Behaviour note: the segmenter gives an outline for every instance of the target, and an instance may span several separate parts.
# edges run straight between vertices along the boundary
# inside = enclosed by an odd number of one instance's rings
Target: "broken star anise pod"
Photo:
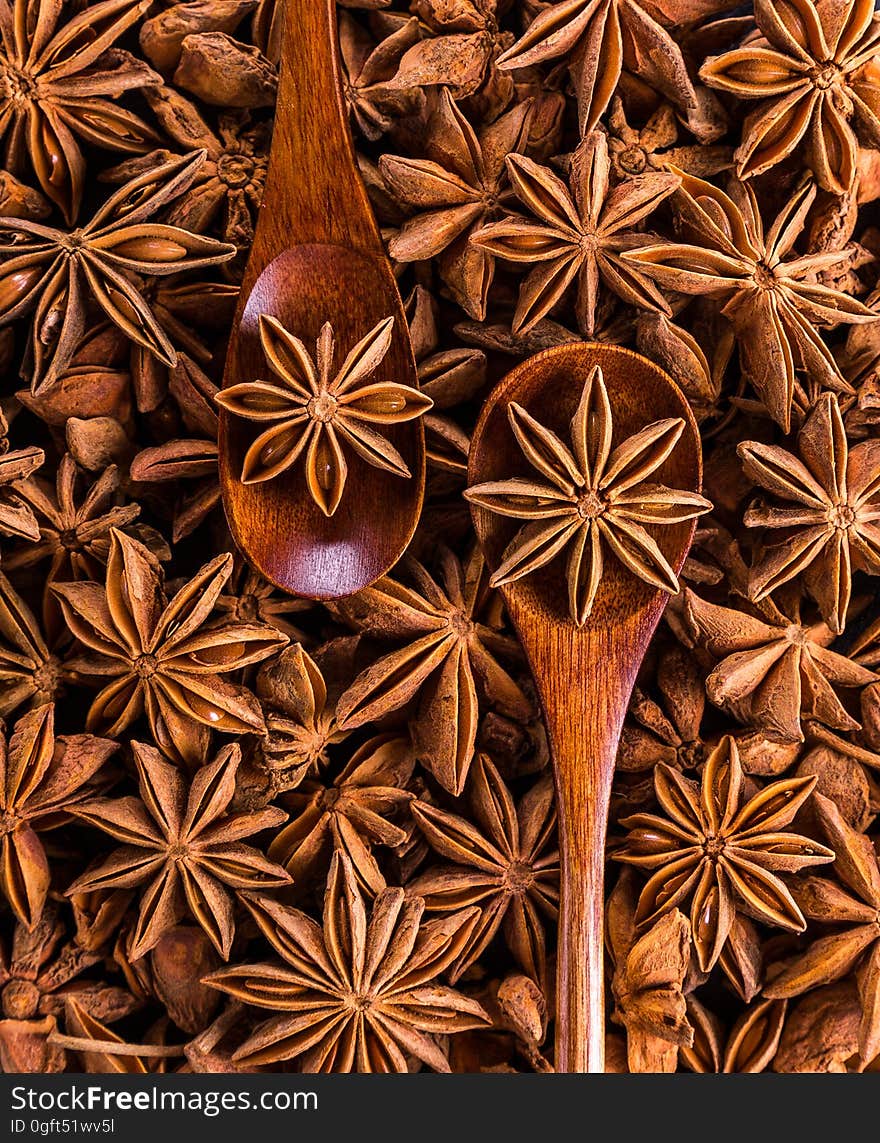
[[[569,612],[574,622],[581,627],[590,616],[603,571],[605,546],[634,575],[653,586],[673,594],[679,590],[678,578],[645,525],[665,525],[686,521],[712,509],[711,503],[698,494],[647,482],[649,477],[665,462],[677,444],[685,423],[681,418],[671,418],[648,425],[612,450],[613,418],[601,367],[596,366],[588,379],[571,423],[571,448],[514,401],[508,411],[511,429],[524,455],[543,479],[515,478],[472,486],[465,494],[470,502],[497,514],[527,521],[509,544],[490,582],[493,587],[513,582],[545,566],[567,549],[566,575]]]
[[[700,968],[707,973],[720,957],[738,907],[766,924],[800,933],[807,923],[779,873],[795,873],[808,866],[834,861],[834,853],[812,839],[784,831],[815,788],[816,776],[781,780],[767,785],[747,802],[743,795],[743,774],[735,741],[727,735],[708,757],[699,785],[662,763],[654,771],[656,797],[665,816],[637,814],[620,821],[629,832],[621,847],[614,852],[614,859],[652,872],[641,892],[635,922],[647,927],[664,913],[691,900],[691,928]]]
[[[51,869],[39,833],[65,823],[77,801],[86,798],[90,791],[84,788],[117,749],[116,743],[86,734],[55,738],[53,705],[45,705],[21,716],[8,735],[0,733],[0,842],[2,846],[2,865],[0,869],[0,888],[14,914],[22,924],[31,929],[39,922],[50,887]]]
[[[440,919],[423,921],[424,901],[397,887],[385,889],[374,901],[369,919],[350,861],[337,852],[331,863],[324,902],[323,928],[304,913],[252,893],[243,896],[260,930],[281,960],[226,968],[208,976],[205,981],[241,1001],[280,1013],[259,1026],[234,1054],[235,1061],[253,1066],[299,1058],[302,1072],[407,1073],[407,1056],[413,1056],[436,1072],[450,1072],[449,1059],[434,1037],[489,1026],[490,1020],[480,1004],[437,980],[461,951],[477,920],[478,909],[465,909]]]
[[[639,933],[635,920],[638,896],[634,873],[625,867],[606,904],[606,940],[613,964],[612,991],[614,1002],[612,1020],[626,1028],[628,1069],[632,1073],[670,1073],[676,1070],[680,1048],[689,1046],[693,1040],[693,1031],[687,1021],[684,989],[691,958],[691,927],[687,918],[677,907],[665,912],[643,933]]]
[[[254,847],[242,844],[242,839],[286,821],[287,813],[274,806],[247,813],[229,813],[241,752],[237,743],[225,746],[213,761],[197,770],[188,784],[180,770],[147,744],[132,743],[141,797],[91,799],[74,807],[77,818],[111,835],[123,845],[87,871],[68,888],[68,895],[115,888],[143,886],[129,957],[136,960],[149,951],[188,913],[201,925],[222,958],[228,959],[235,930],[232,891],[273,889],[289,883],[289,874]]]
[[[173,159],[138,176],[117,190],[84,227],[70,232],[23,219],[0,218],[0,326],[31,314],[31,334],[22,375],[29,374],[34,394],[56,383],[71,362],[86,329],[90,303],[94,303],[128,338],[171,366],[177,353],[139,290],[138,276],[155,276],[195,270],[225,262],[235,255],[235,247],[151,219],[189,186],[206,158],[204,151]]]
[[[406,478],[412,476],[400,452],[373,425],[390,425],[418,418],[434,403],[414,388],[391,380],[371,381],[390,348],[394,318],[386,318],[361,339],[336,369],[336,344],[331,324],[323,324],[314,360],[302,341],[274,318],[261,313],[259,321],[260,339],[266,360],[281,385],[260,380],[233,385],[217,393],[216,400],[228,412],[243,419],[270,424],[247,449],[240,478],[245,485],[272,480],[291,467],[305,451],[306,483],[313,500],[328,518],[336,512],[346,486],[348,467],[342,445],[347,445],[369,465]]]
[[[79,1007],[93,1018],[112,1022],[128,1015],[140,1005],[137,998],[124,988],[106,981],[81,976],[87,971],[100,965],[103,959],[100,950],[86,948],[77,937],[67,941],[67,930],[58,907],[49,902],[37,924],[31,929],[18,922],[11,931],[11,939],[6,949],[0,950],[0,1071],[41,1073],[63,1071],[65,1064],[64,1050],[50,1039],[57,1028],[56,1021],[71,998],[75,997]]]
[[[86,725],[115,737],[146,712],[156,744],[171,758],[199,766],[212,728],[228,733],[262,732],[265,726],[258,702],[246,689],[222,679],[223,675],[259,661],[286,644],[286,636],[267,624],[210,620],[217,600],[232,572],[232,555],[220,555],[208,563],[168,602],[159,561],[144,545],[115,529],[111,531],[105,586],[91,581],[53,585],[67,624],[85,652],[68,663],[69,669],[87,678],[111,678],[91,703]]]

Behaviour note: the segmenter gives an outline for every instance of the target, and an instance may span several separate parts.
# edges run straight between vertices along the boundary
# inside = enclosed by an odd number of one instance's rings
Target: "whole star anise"
[[[514,401],[508,411],[512,432],[528,461],[544,479],[515,478],[472,486],[464,495],[472,503],[497,514],[527,521],[511,541],[490,581],[492,587],[513,582],[545,566],[567,548],[566,575],[569,611],[575,623],[581,627],[590,615],[603,572],[603,547],[607,547],[633,574],[653,586],[672,593],[678,592],[678,578],[644,524],[656,526],[681,522],[711,510],[711,503],[698,494],[647,482],[649,477],[663,464],[676,445],[685,425],[680,417],[654,422],[612,449],[613,415],[600,366],[596,366],[588,379],[571,423],[571,449]]]
[[[68,895],[120,887],[143,886],[130,954],[132,960],[143,956],[188,913],[198,921],[221,956],[227,960],[234,935],[233,898],[229,890],[263,890],[288,884],[290,875],[255,848],[241,843],[242,839],[280,824],[288,818],[284,811],[272,806],[250,813],[229,813],[242,752],[236,743],[224,747],[214,760],[197,770],[188,786],[179,769],[146,744],[132,743],[141,797],[91,799],[76,806],[76,817],[109,834],[124,844],[104,861],[88,870],[68,888]]]
[[[518,69],[562,57],[567,59],[575,86],[581,130],[586,133],[596,128],[617,88],[624,67],[643,74],[656,90],[665,91],[685,112],[698,110],[698,99],[680,48],[673,36],[656,17],[663,11],[662,6],[630,0],[561,0],[541,7],[521,38],[499,56],[497,63],[502,70]]]
[[[836,195],[848,193],[856,176],[859,144],[852,127],[853,120],[862,128],[870,146],[880,147],[880,88],[864,74],[864,65],[875,59],[880,49],[880,21],[870,0],[847,0],[834,4],[803,0],[786,0],[783,5],[770,0],[754,0],[754,17],[760,36],[748,38],[740,47],[705,61],[699,75],[708,85],[746,100],[762,100],[743,125],[743,140],[735,155],[738,177],[746,179],[766,171],[802,147],[819,185]]]
[[[160,82],[161,77],[139,59],[111,45],[149,9],[151,0],[102,0],[78,10],[60,0],[0,0],[0,139],[6,136],[6,163],[20,173],[26,154],[46,196],[59,207],[70,225],[78,214],[84,188],[86,163],[77,138],[116,151],[140,152],[148,150],[157,135],[143,120],[117,103],[119,95]],[[61,22],[65,11],[76,11],[66,23]]]
[[[650,925],[663,913],[691,900],[691,927],[700,967],[706,973],[715,964],[728,937],[735,912],[739,907],[770,925],[801,933],[807,925],[791,893],[778,874],[797,872],[809,866],[833,861],[835,853],[809,838],[784,831],[816,786],[816,777],[794,778],[771,783],[746,802],[743,797],[743,776],[736,743],[727,735],[707,759],[700,786],[661,763],[654,773],[656,797],[666,817],[641,813],[622,820],[621,825],[630,831],[621,847],[613,853],[615,859],[652,872],[639,897],[636,923]]]
[[[296,884],[309,884],[326,864],[333,849],[346,853],[362,891],[374,896],[386,888],[386,880],[372,851],[374,845],[398,846],[407,841],[407,831],[393,820],[412,800],[413,796],[407,789],[415,764],[413,747],[407,738],[389,734],[371,738],[354,752],[342,769],[332,780],[306,777],[295,791],[283,797],[280,804],[291,813],[291,822],[277,833],[268,850],[269,856],[284,865]]]
[[[880,441],[868,440],[849,447],[836,394],[824,392],[798,434],[798,457],[781,448],[752,441],[741,442],[737,449],[748,477],[775,496],[772,503],[754,502],[743,517],[747,527],[779,530],[777,540],[764,543],[749,578],[750,598],[757,602],[796,576],[803,575],[803,583],[818,603],[823,619],[836,634],[843,632],[851,595],[853,566],[880,573]]]
[[[446,1054],[433,1037],[484,1027],[491,1022],[480,1004],[437,980],[461,951],[477,920],[478,909],[465,909],[442,919],[423,921],[424,903],[419,897],[407,897],[402,887],[385,889],[375,900],[369,920],[350,861],[337,852],[332,859],[324,902],[323,928],[302,912],[253,894],[243,896],[262,933],[282,960],[227,968],[206,977],[207,982],[241,1001],[281,1013],[259,1026],[235,1053],[234,1060],[254,1066],[300,1057],[302,1072],[407,1072],[406,1052],[439,1073],[451,1071]]]
[[[696,177],[681,172],[681,186],[674,199],[686,242],[650,244],[622,255],[669,291],[716,298],[737,332],[742,368],[769,412],[786,432],[790,430],[797,369],[802,368],[818,384],[844,392],[849,388],[819,331],[821,325],[875,322],[878,315],[855,298],[815,281],[815,273],[849,257],[846,252],[824,251],[811,255],[791,256],[818,189],[807,180],[793,194],[766,232],[757,199],[749,184],[733,183],[729,194]]]
[[[143,545],[116,529],[111,530],[105,585],[86,582],[53,585],[67,624],[86,652],[69,662],[69,669],[85,677],[111,677],[91,704],[86,725],[115,737],[146,712],[156,744],[171,758],[199,766],[204,756],[211,727],[227,733],[262,732],[265,723],[256,698],[242,687],[225,681],[222,676],[263,659],[286,644],[286,636],[267,624],[210,621],[218,598],[232,572],[232,555],[219,556],[208,563],[168,602],[158,559]]]
[[[342,616],[365,635],[406,640],[404,646],[387,654],[361,672],[338,702],[337,719],[342,730],[354,729],[403,706],[418,695],[419,704],[413,732],[417,755],[449,793],[461,794],[475,749],[478,722],[477,679],[488,702],[510,717],[528,721],[532,715],[532,704],[495,656],[516,653],[513,642],[479,621],[478,614],[485,597],[483,558],[475,550],[464,567],[448,549],[439,554],[440,582],[412,557],[405,564],[412,587],[389,576],[337,605]]]
[[[0,218],[0,325],[32,314],[29,347],[25,365],[35,393],[56,382],[70,363],[87,327],[89,302],[94,302],[127,337],[171,366],[177,353],[140,292],[137,276],[169,275],[223,263],[235,255],[235,247],[167,224],[149,221],[190,185],[205,159],[204,151],[173,159],[138,176],[115,192],[85,226],[70,232],[22,219]]]
[[[685,614],[699,644],[720,660],[705,682],[710,701],[732,712],[743,721],[756,723],[771,738],[794,742],[803,740],[802,720],[811,719],[837,730],[856,730],[860,727],[841,702],[831,684],[847,688],[864,687],[878,678],[873,672],[828,647],[835,635],[825,623],[803,625],[797,616],[791,618],[774,608],[766,620],[703,600],[685,588]]]
[[[398,261],[413,262],[436,257],[445,284],[468,315],[477,320],[484,320],[494,276],[494,258],[491,250],[468,242],[482,225],[498,217],[511,195],[506,158],[526,149],[531,111],[527,102],[519,104],[477,134],[445,88],[440,92],[426,145],[427,159],[384,154],[379,161],[381,175],[399,203],[415,212],[389,243],[389,254]]]
[[[342,444],[346,444],[369,464],[402,477],[412,476],[404,460],[392,443],[370,426],[395,424],[422,416],[434,403],[413,387],[390,380],[370,381],[385,357],[391,344],[393,317],[384,320],[362,338],[336,370],[336,344],[331,324],[323,325],[314,360],[301,340],[268,315],[260,315],[259,325],[262,348],[270,368],[283,384],[256,381],[236,384],[218,392],[215,399],[227,411],[242,418],[271,425],[252,442],[244,458],[241,479],[246,485],[272,480],[292,466],[305,451],[307,487],[314,501],[328,517],[335,513],[344,492],[348,471]]]
[[[409,892],[424,898],[428,912],[446,912],[477,905],[481,915],[468,943],[448,972],[454,984],[481,955],[500,930],[519,965],[539,984],[546,983],[546,924],[556,921],[559,895],[559,856],[555,837],[556,813],[551,776],[545,774],[516,802],[492,761],[481,753],[474,762],[469,783],[470,820],[423,801],[412,805],[413,817],[432,848],[451,863],[427,870],[406,886]]]
[[[116,465],[108,466],[81,497],[77,495],[78,471],[73,457],[67,452],[58,464],[54,488],[38,477],[31,477],[19,484],[19,493],[30,506],[40,524],[38,541],[11,553],[4,561],[4,566],[10,571],[32,567],[43,560],[51,560],[46,581],[94,578],[103,571],[109,549],[110,528],[126,529],[141,513],[137,503],[120,504],[118,494],[121,478]],[[170,554],[162,540],[157,536],[166,559]]]
[[[345,684],[351,681],[353,670],[353,654],[357,640],[341,638],[316,651],[317,662],[299,642],[288,648],[261,669],[257,677],[256,692],[263,706],[268,731],[261,750],[275,787],[281,791],[296,788],[307,775],[317,775],[329,762],[328,747],[345,740],[350,732],[340,729],[336,706]]]
[[[534,218],[515,215],[481,227],[472,235],[472,244],[483,251],[516,264],[533,266],[522,284],[512,327],[515,334],[528,332],[555,307],[573,283],[577,282],[576,314],[579,327],[587,338],[595,335],[600,282],[629,305],[671,313],[662,294],[640,268],[622,258],[623,252],[645,245],[648,238],[634,229],[678,188],[678,177],[668,170],[652,172],[611,186],[611,169],[607,137],[597,130],[584,138],[571,159],[571,192],[554,172],[523,155],[508,155],[507,166],[513,191]]]

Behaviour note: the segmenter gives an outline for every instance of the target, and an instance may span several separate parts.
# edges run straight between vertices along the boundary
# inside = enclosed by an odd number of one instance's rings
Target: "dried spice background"
[[[619,754],[609,833],[607,878],[608,1068],[615,1071],[880,1071],[880,182],[880,20],[869,0],[351,0],[338,6],[345,90],[362,171],[405,299],[424,393],[430,474],[422,522],[405,560],[374,587],[329,607],[281,597],[236,557],[218,501],[216,398],[230,323],[259,208],[271,136],[280,28],[273,0],[0,0],[0,875],[0,1066],[5,1071],[551,1071],[559,854],[547,748],[529,672],[477,550],[464,495],[469,435],[488,387],[518,360],[545,346],[591,338],[641,350],[680,381],[702,428],[708,512],[636,687]]]

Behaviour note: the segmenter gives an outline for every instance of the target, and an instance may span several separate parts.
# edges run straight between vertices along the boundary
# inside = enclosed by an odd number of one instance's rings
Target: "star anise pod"
[[[21,924],[14,925],[8,950],[0,949],[0,1069],[4,1072],[54,1072],[64,1070],[64,1051],[49,1040],[56,1029],[56,1018],[63,1013],[67,1001],[74,996],[83,1011],[106,1022],[114,1022],[138,1008],[138,1000],[124,988],[98,980],[80,979],[81,974],[101,963],[103,958],[99,950],[88,950],[74,940],[68,942],[65,925],[56,906],[50,903],[32,930]]]
[[[271,625],[293,642],[305,639],[304,633],[294,624],[291,617],[307,615],[314,607],[314,602],[284,594],[239,557],[226,591],[217,600],[217,610],[240,622],[257,622]]]
[[[63,664],[48,644],[38,621],[25,601],[17,593],[8,579],[0,572],[0,717],[5,717],[25,703],[31,706],[40,706],[52,702],[61,695],[64,676]]]
[[[876,574],[880,566],[880,440],[868,440],[849,447],[837,396],[824,392],[798,434],[798,456],[781,448],[752,441],[741,442],[737,450],[748,478],[774,495],[772,503],[753,502],[743,518],[747,527],[780,530],[778,540],[763,543],[749,579],[750,599],[758,601],[798,575],[818,604],[823,618],[835,634],[843,632],[851,595],[853,565]]]
[[[403,22],[399,28],[376,44],[360,24],[345,11],[340,10],[338,16],[340,53],[343,69],[343,92],[353,123],[364,138],[375,141],[391,128],[395,120],[403,115],[416,113],[424,105],[425,95],[420,86],[404,87],[393,84],[402,56],[420,40],[419,21],[415,17]]]
[[[738,176],[744,180],[771,169],[789,155],[802,151],[820,186],[836,195],[848,192],[856,176],[859,144],[851,124],[858,121],[869,145],[880,148],[880,86],[864,74],[864,65],[875,59],[880,49],[880,21],[870,0],[847,0],[834,4],[803,0],[786,0],[783,6],[771,0],[754,0],[754,18],[760,35],[751,37],[734,50],[706,60],[699,75],[710,86],[744,99],[762,101],[745,119],[742,142],[735,155]]]
[[[339,639],[318,650],[314,659],[299,642],[288,648],[261,669],[257,677],[256,692],[263,706],[268,734],[262,746],[264,760],[270,771],[274,785],[280,790],[294,789],[307,775],[317,775],[329,762],[328,748],[345,740],[350,732],[340,727],[336,707],[345,685],[352,677],[352,658],[356,640]]]
[[[667,170],[627,179],[612,188],[607,137],[598,130],[584,137],[571,160],[570,191],[553,171],[522,155],[509,155],[506,161],[513,190],[533,217],[515,215],[479,228],[472,237],[473,246],[513,263],[534,266],[523,281],[512,325],[514,334],[527,333],[558,304],[573,283],[577,282],[576,314],[579,329],[588,338],[596,333],[600,283],[628,304],[644,309],[671,312],[661,292],[640,268],[622,259],[623,252],[646,245],[647,237],[634,229],[679,187],[678,176]]]
[[[616,765],[618,770],[627,773],[651,770],[659,761],[681,770],[692,770],[704,761],[706,745],[700,733],[706,701],[702,674],[691,652],[676,644],[666,645],[661,643],[655,670],[656,683],[661,701],[656,701],[640,684],[634,689],[627,718],[621,734]]]
[[[241,844],[242,839],[286,821],[287,813],[273,806],[249,813],[229,813],[241,751],[236,742],[223,748],[214,760],[198,769],[188,784],[177,767],[163,759],[158,751],[146,744],[132,743],[141,797],[91,799],[74,808],[77,817],[124,843],[98,866],[90,868],[68,888],[68,895],[118,887],[143,886],[130,954],[133,960],[143,956],[188,913],[200,924],[223,959],[228,959],[235,930],[232,891],[275,888],[290,882],[288,874],[254,847]]]
[[[734,1073],[755,1074],[767,1070],[777,1052],[783,1032],[787,1006],[784,1001],[760,999],[745,1009],[726,1034],[718,1018],[701,1004],[694,993],[687,997],[687,1018],[693,1030],[693,1045],[681,1047],[680,1058],[687,1068],[699,1074],[730,1074]]]
[[[787,999],[854,974],[862,1005],[862,1019],[859,1034],[859,1051],[865,1061],[872,1060],[880,1051],[880,869],[871,839],[848,824],[833,801],[817,794],[814,801],[816,815],[826,837],[836,852],[834,871],[843,885],[829,879],[811,876],[799,880],[793,887],[794,896],[806,917],[822,926],[835,926],[835,931],[819,937],[764,988],[764,995],[770,998]]]
[[[266,176],[270,127],[264,122],[252,122],[246,112],[220,114],[216,131],[208,124],[194,104],[172,88],[165,85],[145,90],[145,98],[166,134],[183,151],[205,150],[206,158],[193,182],[171,207],[164,221],[198,233],[209,231],[219,232],[226,241],[245,251],[253,241],[255,219],[261,203]],[[149,162],[170,158],[167,152],[159,152],[121,166],[120,175],[126,168],[134,175]],[[107,172],[101,178],[110,180],[113,172]]]
[[[544,775],[516,802],[490,758],[479,753],[472,768],[468,786],[469,814],[468,819],[424,801],[413,803],[411,814],[433,849],[453,864],[431,868],[408,884],[407,891],[424,899],[428,912],[447,912],[470,906],[479,906],[480,916],[468,942],[448,971],[454,984],[482,955],[499,930],[518,964],[539,984],[546,983],[547,964],[545,926],[557,919],[559,896],[559,854],[556,845],[556,810],[551,776]]]
[[[626,1028],[628,1069],[630,1073],[668,1073],[676,1070],[680,1048],[688,1047],[693,1041],[693,1031],[687,1021],[684,987],[691,958],[691,928],[687,918],[677,907],[662,914],[646,932],[639,934],[635,921],[637,894],[631,870],[624,869],[606,904],[606,939],[613,961],[612,993],[615,1003],[612,1020]]]
[[[246,485],[272,480],[292,466],[305,451],[306,484],[314,501],[327,516],[333,516],[342,498],[348,474],[343,442],[372,466],[408,479],[412,475],[399,451],[371,424],[390,425],[418,418],[431,407],[432,401],[411,387],[391,380],[369,381],[381,365],[391,344],[393,316],[379,323],[349,353],[340,367],[336,368],[336,346],[332,326],[325,322],[318,340],[315,360],[302,341],[269,315],[260,315],[259,325],[262,348],[270,368],[282,385],[259,380],[237,384],[217,392],[216,401],[227,411],[246,420],[271,423],[251,444],[244,458],[241,479]]]
[[[58,0],[0,0],[0,138],[6,135],[6,164],[19,171],[27,154],[44,194],[62,210],[68,225],[75,221],[83,194],[86,163],[77,138],[116,151],[139,152],[148,150],[157,137],[144,121],[117,103],[119,95],[160,82],[160,77],[141,60],[111,45],[149,9],[151,0],[103,0],[80,9],[64,24],[61,16],[75,7]]]
[[[790,618],[777,610],[766,621],[747,613],[707,602],[686,588],[685,613],[699,643],[720,660],[705,682],[711,702],[760,727],[771,737],[787,741],[803,740],[802,719],[811,719],[837,730],[859,730],[859,725],[838,699],[832,684],[847,688],[862,687],[877,680],[875,673],[829,648],[835,635],[825,623],[803,625],[797,617]]]
[[[388,251],[396,261],[413,262],[435,257],[441,275],[456,302],[475,320],[483,321],[494,276],[494,258],[489,250],[469,243],[469,239],[484,224],[497,217],[510,197],[507,157],[526,149],[531,111],[527,102],[518,104],[478,134],[455,103],[445,87],[437,97],[437,105],[430,119],[431,131],[426,143],[427,159],[385,154],[378,161],[382,176],[398,203],[417,211],[391,240]]]
[[[19,492],[19,483],[33,474],[45,462],[45,454],[42,449],[32,446],[17,450],[10,450],[8,438],[8,423],[0,408],[0,532],[32,541],[39,539],[39,524],[30,506]]]
[[[658,6],[650,3],[640,4],[633,0],[562,0],[542,8],[519,40],[497,58],[497,66],[503,70],[520,69],[562,57],[568,59],[577,99],[581,131],[586,134],[597,127],[617,88],[624,67],[636,73],[657,90],[665,93],[685,112],[697,113],[699,101],[680,48],[670,32],[657,20]]]
[[[796,369],[803,369],[817,384],[844,392],[850,389],[816,326],[876,321],[878,315],[853,297],[815,281],[816,273],[848,258],[846,251],[829,251],[790,257],[816,195],[816,185],[805,181],[792,195],[766,233],[755,194],[749,184],[733,183],[729,194],[696,177],[681,172],[681,186],[674,199],[686,243],[665,242],[630,251],[623,257],[668,290],[687,295],[711,296],[723,304],[722,313],[731,320],[737,334],[743,370],[771,415],[786,432],[790,431]]]
[[[91,704],[86,725],[115,737],[146,712],[155,741],[170,758],[199,765],[204,756],[211,727],[226,733],[262,732],[264,723],[257,700],[243,687],[227,682],[220,676],[262,660],[286,644],[286,637],[266,624],[209,621],[216,602],[232,572],[232,555],[220,555],[208,563],[168,602],[157,557],[139,542],[114,529],[111,533],[105,586],[91,581],[52,585],[70,629],[86,652],[69,662],[69,669],[85,677],[111,677]]]
[[[571,449],[514,401],[507,410],[512,431],[525,457],[544,479],[516,478],[469,487],[465,495],[470,502],[497,514],[527,521],[509,544],[489,583],[494,587],[513,582],[543,567],[568,548],[566,571],[570,617],[581,627],[590,615],[603,572],[605,546],[636,576],[651,585],[674,594],[679,590],[678,579],[654,539],[642,525],[664,525],[689,520],[712,509],[711,503],[697,494],[647,482],[673,451],[685,426],[681,417],[654,422],[612,449],[613,419],[601,367],[596,366],[588,379],[571,423]]]
[[[446,790],[457,796],[463,790],[475,748],[478,720],[477,681],[489,703],[512,718],[529,721],[534,709],[522,690],[496,659],[496,655],[516,655],[516,644],[481,622],[478,617],[485,595],[483,558],[475,550],[464,567],[447,548],[439,553],[439,582],[412,557],[403,564],[414,587],[385,576],[374,585],[335,605],[342,617],[367,637],[405,640],[404,646],[387,654],[361,672],[337,704],[337,720],[343,731],[357,728],[403,706],[418,695],[419,703],[413,730],[417,756]]]
[[[71,361],[86,327],[90,300],[129,338],[169,365],[175,362],[175,349],[150,310],[131,275],[156,276],[200,269],[227,261],[235,255],[235,247],[167,224],[149,221],[190,185],[205,159],[204,151],[177,158],[142,174],[117,190],[85,226],[71,233],[22,219],[0,219],[3,242],[0,246],[0,323],[5,324],[34,312],[25,369],[32,372],[32,391],[38,392],[56,382]]]
[[[103,573],[110,545],[109,536],[112,528],[127,529],[140,515],[140,506],[134,503],[124,504],[117,503],[121,478],[116,465],[104,469],[82,498],[77,495],[78,473],[76,463],[67,452],[58,464],[53,487],[39,477],[31,477],[19,484],[19,493],[30,506],[39,523],[39,533],[34,542],[11,553],[4,560],[4,567],[11,571],[31,567],[47,559],[51,561],[46,576],[47,583],[68,579],[92,579]],[[143,537],[157,540],[159,550],[164,558],[170,558],[170,553],[161,538],[150,529]]]
[[[677,144],[680,136],[680,125],[674,109],[669,103],[663,102],[640,129],[630,126],[623,102],[619,96],[613,96],[607,116],[609,155],[613,172],[620,181],[642,175],[652,170],[664,171],[668,164],[692,174],[705,178],[731,166],[732,153],[730,148],[722,145]]]
[[[379,735],[360,746],[332,781],[306,777],[294,792],[283,797],[280,803],[290,814],[291,822],[277,833],[268,850],[268,856],[284,865],[296,884],[310,885],[327,865],[328,855],[335,849],[347,855],[359,885],[364,892],[374,896],[386,889],[386,880],[372,852],[373,845],[400,846],[408,840],[408,832],[391,819],[414,798],[406,789],[416,761],[409,739],[393,735]]]
[[[23,715],[8,734],[0,734],[0,835],[2,839],[2,869],[0,873],[0,888],[15,916],[30,930],[39,922],[50,886],[51,873],[48,859],[39,834],[65,823],[76,803],[89,795],[87,785],[117,749],[116,743],[89,735],[54,737],[54,706],[45,705]]]
[[[302,1072],[407,1072],[407,1056],[412,1056],[437,1072],[450,1071],[447,1056],[433,1037],[487,1026],[491,1021],[479,1003],[436,980],[457,957],[477,921],[478,909],[467,909],[441,919],[423,922],[424,902],[398,888],[385,889],[375,900],[369,920],[349,859],[336,852],[331,864],[324,903],[323,928],[302,912],[250,893],[243,898],[261,931],[281,960],[228,968],[206,977],[208,983],[242,1001],[280,1013],[257,1028],[232,1057],[235,1061],[254,1066],[299,1058]]]
[[[620,821],[629,832],[622,846],[613,853],[614,859],[652,872],[640,895],[635,923],[648,926],[665,912],[691,900],[691,928],[700,968],[707,973],[717,961],[730,932],[734,914],[738,908],[771,926],[802,933],[807,924],[790,891],[778,874],[797,872],[809,866],[834,861],[834,852],[807,837],[784,831],[817,785],[815,776],[782,780],[767,785],[746,802],[743,791],[743,774],[735,741],[727,735],[707,759],[700,785],[661,763],[654,772],[655,794],[665,817],[638,813]]]

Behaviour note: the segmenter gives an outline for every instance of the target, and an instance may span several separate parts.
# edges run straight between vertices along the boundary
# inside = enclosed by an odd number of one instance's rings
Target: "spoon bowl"
[[[556,1070],[562,1072],[604,1071],[603,873],[607,815],[617,747],[638,669],[670,596],[638,578],[609,553],[589,618],[579,628],[569,614],[563,558],[558,557],[531,575],[500,587],[534,676],[547,727],[556,780],[562,872],[557,979]],[[576,344],[549,349],[522,363],[499,383],[485,405],[473,438],[468,472],[470,486],[534,475],[511,429],[508,410],[513,401],[564,440],[586,384],[597,364],[602,370],[613,417],[615,447],[653,421],[680,417],[685,425],[675,447],[650,480],[692,493],[700,491],[701,457],[698,429],[683,394],[659,367],[632,351],[601,344]],[[520,522],[473,504],[474,524],[490,570],[498,568]],[[652,536],[677,575],[695,534],[694,519],[653,529]]]
[[[336,368],[355,345],[380,323],[392,317],[391,343],[369,383],[390,382],[418,389],[417,372],[402,303],[355,161],[342,91],[336,34],[335,0],[286,0],[277,107],[265,193],[227,354],[223,388],[258,381],[277,383],[270,373],[260,340],[260,316],[274,317],[312,353],[324,324],[332,325],[337,347]],[[231,533],[241,551],[266,579],[291,594],[323,601],[351,594],[377,580],[401,557],[416,527],[423,499],[425,472],[424,430],[419,419],[377,426],[403,460],[411,477],[371,466],[352,448],[343,446],[348,473],[343,496],[333,515],[327,516],[310,496],[303,471],[304,455],[273,480],[248,484],[241,481],[245,453],[262,428],[221,408],[219,441],[221,490]]]

